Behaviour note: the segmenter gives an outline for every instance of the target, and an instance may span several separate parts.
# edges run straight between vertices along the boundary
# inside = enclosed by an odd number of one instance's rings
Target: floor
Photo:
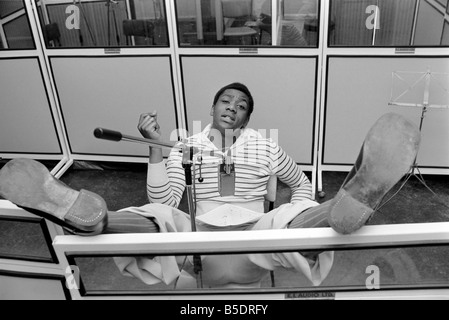
[[[380,285],[385,287],[400,285],[415,285],[419,286],[444,285],[449,286],[449,246],[419,247],[361,250],[336,251],[333,269],[322,285],[326,287],[364,287],[368,277],[367,267],[374,265],[380,269]],[[146,192],[146,166],[142,164],[76,162],[60,179],[74,189],[85,189],[98,193],[106,200],[109,210],[113,211],[132,206],[140,206],[147,203]],[[404,223],[449,222],[449,176],[440,176],[424,175],[425,183],[439,196],[436,197],[413,175],[396,196],[374,215],[369,224],[378,225]],[[86,289],[94,291],[101,290],[126,291],[145,290],[172,290],[173,286],[166,287],[161,285],[152,287],[145,285],[137,280],[120,275],[111,258],[87,257],[77,260]],[[286,270],[280,270],[275,273],[276,287],[311,287],[310,282],[299,273]],[[319,202],[327,201],[333,197],[346,177],[346,173],[336,172],[323,172],[323,190],[327,194]],[[289,190],[281,182],[278,186],[278,196],[275,206],[287,202],[289,198]],[[4,236],[11,233],[11,226],[2,225],[0,220],[0,230]],[[180,205],[180,209],[187,211],[185,198]],[[267,287],[272,286],[268,277],[263,285]],[[0,243],[0,254],[3,247]],[[5,245],[8,241],[1,240]],[[52,163],[46,163],[50,168]]]

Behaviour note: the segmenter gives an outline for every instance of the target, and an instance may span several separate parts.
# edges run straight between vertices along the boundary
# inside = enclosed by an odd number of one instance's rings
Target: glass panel
[[[310,47],[318,47],[319,5],[319,0],[276,0],[279,14],[276,18],[277,24],[277,43],[273,43],[272,38],[272,11],[272,0],[175,0],[176,8],[180,46],[230,46],[234,47],[245,46],[273,46]]]
[[[42,219],[38,219],[37,221],[28,221],[13,219],[9,219],[4,217],[0,217],[0,257],[4,258],[13,259],[37,261],[52,262],[53,260],[51,253],[51,240],[47,240],[43,227]]]
[[[443,34],[445,10],[446,8],[432,2],[426,1],[420,1],[420,4],[417,16],[416,23],[416,27],[414,41],[414,46],[437,46],[441,45],[442,34]]]
[[[379,22],[380,24],[378,29],[376,29],[375,42],[375,46],[406,46],[410,45],[413,25],[413,21],[416,3],[415,1],[405,0],[384,0],[379,2],[380,16]]]
[[[447,1],[432,2],[428,1],[392,0],[375,1],[367,0],[332,0],[331,4],[329,38],[329,46],[344,46],[357,47],[378,46],[387,47],[410,46],[435,46],[446,45],[441,42],[443,35],[444,12],[446,11]]]
[[[271,287],[280,292],[319,292],[326,290],[333,292],[343,291],[348,288],[362,290],[398,288],[406,289],[447,286],[449,277],[448,246],[348,250],[336,251],[330,271],[319,286],[314,286],[312,282],[300,269],[306,267],[300,263],[294,267],[296,253],[276,253],[220,255],[202,255],[202,270],[203,288],[198,288],[191,257],[175,257],[179,268],[182,272],[179,278],[174,277],[169,284],[157,283],[149,273],[141,271],[141,278],[156,284],[147,284],[135,277],[121,274],[116,264],[117,260],[123,268],[128,258],[96,257],[74,257],[71,264],[78,268],[82,284],[88,295],[98,293],[105,295],[122,294],[181,294],[186,290],[197,293],[210,293],[215,289],[224,290],[228,293],[246,293],[261,290],[266,294]],[[254,264],[258,259],[262,261],[283,262],[287,268],[277,267],[273,273]],[[150,264],[138,263],[141,268],[151,269]]]
[[[168,36],[165,5],[163,0],[93,0],[78,0],[73,3],[58,3],[54,2],[48,3],[44,1],[38,3],[40,18],[44,32],[47,47],[118,47],[141,46],[168,46]]]
[[[373,30],[366,27],[366,20],[368,16],[365,12],[367,8],[374,2],[370,0],[331,0],[330,19],[330,27],[334,26],[334,31],[329,30],[329,46],[368,46],[372,45],[373,35]]]
[[[31,32],[30,25],[24,7],[24,2],[21,0],[0,0],[0,49],[34,49],[35,47]]]
[[[441,44],[441,45],[445,46],[449,46],[449,22],[446,21],[444,26],[442,39]]]
[[[2,19],[15,12],[23,8],[24,8],[24,4],[22,0],[0,0],[0,19]]]
[[[448,1],[449,0],[437,0],[438,3],[445,7],[447,7]]]
[[[64,285],[65,283],[65,279],[61,277],[50,275],[46,276],[38,275],[15,273],[0,271],[0,286],[3,290],[0,291],[0,300],[40,300],[38,301],[47,300],[67,300],[71,298],[66,292]]]
[[[319,23],[319,5],[318,0],[280,0],[279,13],[280,30],[278,32],[278,45],[283,46],[306,47],[318,47]]]
[[[9,49],[34,49],[34,42],[32,37],[29,23],[26,15],[22,15],[22,16],[3,25],[3,27],[6,37],[6,42]]]
[[[236,46],[257,45],[260,40],[259,35],[260,31],[257,27],[257,21],[256,10],[261,13],[261,0],[241,0],[176,0],[175,4],[178,24],[178,30],[180,46],[202,45],[209,46],[223,45],[230,46]],[[269,12],[271,16],[271,10]]]

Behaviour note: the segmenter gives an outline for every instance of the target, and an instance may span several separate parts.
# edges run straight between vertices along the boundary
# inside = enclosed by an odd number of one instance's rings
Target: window
[[[329,32],[329,46],[362,47],[374,46],[383,47],[416,46],[442,46],[447,45],[447,37],[444,33],[444,24],[448,22],[446,13],[448,1],[437,0],[338,0],[331,1]]]
[[[0,216],[0,259],[12,259],[34,261],[39,262],[56,263],[56,258],[50,238],[48,229],[44,219],[38,218],[34,218]],[[23,233],[27,235],[27,237],[23,237]]]
[[[168,37],[165,6],[163,0],[95,0],[91,1],[83,0],[78,0],[69,3],[65,1],[52,0],[38,1],[39,13],[47,48],[62,47],[67,48],[88,47],[135,47],[168,46]]]
[[[24,5],[23,0],[0,0],[0,49],[35,49],[35,45],[32,36],[29,22]]]
[[[112,256],[68,255],[69,264],[79,270],[81,283],[82,295],[103,297],[140,295],[146,296],[157,295],[208,294],[248,294],[285,292],[292,294],[297,293],[299,298],[331,298],[342,292],[355,291],[368,292],[374,289],[380,294],[394,289],[407,291],[411,290],[447,288],[448,278],[448,260],[444,258],[449,253],[448,246],[422,246],[399,248],[343,250],[335,251],[332,266],[320,285],[315,287],[310,279],[302,272],[293,268],[276,268],[273,274],[256,267],[251,271],[237,269],[235,262],[240,260],[241,254],[223,255],[201,255],[203,275],[223,274],[216,284],[210,282],[211,278],[205,278],[203,287],[198,288],[193,268],[192,256],[175,256],[179,269],[184,271],[179,279],[174,278],[170,284],[159,283],[147,284],[135,277],[122,275],[117,266],[118,260]],[[239,273],[252,282],[247,285],[235,286],[231,284],[226,288],[220,288],[220,283],[230,275]],[[212,261],[231,261],[227,267],[230,271],[225,273],[215,264],[209,264]],[[286,255],[291,256],[293,252],[283,253],[274,252],[261,254],[268,256]],[[251,257],[257,259],[260,254],[252,254]],[[120,260],[129,258],[119,257]]]
[[[285,1],[280,1],[279,14],[280,27],[277,45],[283,46],[306,47],[318,47],[319,21],[319,3],[315,0],[304,0],[300,1],[294,0],[283,0]]]
[[[272,0],[175,0],[179,42],[181,47],[192,46],[228,46],[232,47],[249,46],[262,46],[317,47],[319,30],[319,0],[280,0],[276,2],[278,15],[273,18]],[[273,40],[273,24],[276,35],[276,41]]]

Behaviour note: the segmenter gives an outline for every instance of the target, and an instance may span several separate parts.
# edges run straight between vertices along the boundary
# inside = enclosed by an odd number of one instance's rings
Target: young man
[[[254,105],[253,97],[245,84],[233,83],[219,90],[215,96],[211,110],[212,123],[202,132],[187,139],[185,146],[196,148],[195,156],[200,164],[196,166],[196,222],[198,231],[237,230],[331,227],[341,233],[350,233],[362,227],[371,216],[382,198],[410,168],[416,156],[420,140],[419,130],[400,115],[388,114],[379,119],[367,134],[360,155],[336,197],[320,205],[311,198],[311,184],[300,168],[275,142],[262,137],[254,130],[247,128]],[[150,204],[110,213],[101,197],[85,190],[75,191],[53,178],[42,164],[29,160],[20,159],[9,161],[0,172],[0,194],[5,198],[30,211],[54,221],[79,234],[155,232],[191,232],[190,216],[177,209],[186,186],[181,154],[178,147],[173,149],[165,166],[161,149],[151,147],[149,157],[147,187]],[[333,261],[333,252],[309,253],[290,252],[288,253],[202,256],[203,279],[205,287],[257,287],[270,270],[277,268],[294,268],[308,277],[313,284],[319,285],[330,271]],[[195,287],[192,257],[141,257],[133,258],[121,257],[114,259],[122,273],[136,277],[148,284],[178,282],[178,287]],[[291,202],[265,214],[263,205],[267,182],[273,175],[290,187],[292,192]],[[140,115],[138,129],[145,138],[159,140],[161,135],[156,112]]]

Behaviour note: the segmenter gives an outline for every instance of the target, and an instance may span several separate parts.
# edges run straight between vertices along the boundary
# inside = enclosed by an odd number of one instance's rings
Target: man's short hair
[[[214,105],[216,104],[219,98],[224,92],[225,91],[229,89],[234,89],[243,92],[248,98],[249,99],[248,104],[249,109],[248,110],[248,115],[249,117],[252,113],[254,108],[254,101],[252,96],[249,90],[245,85],[241,83],[236,82],[228,85],[222,88],[216,93],[213,104]]]

